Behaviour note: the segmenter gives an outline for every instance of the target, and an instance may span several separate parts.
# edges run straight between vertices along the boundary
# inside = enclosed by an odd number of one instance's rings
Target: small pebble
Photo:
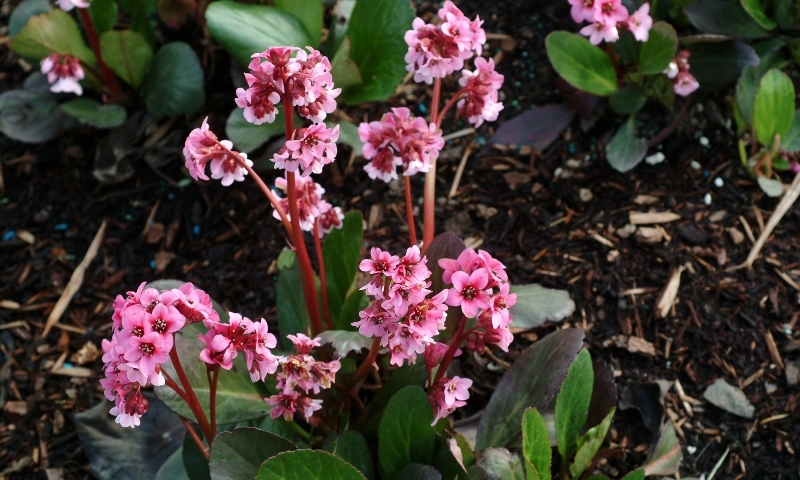
[[[554,177],[557,178],[561,176],[563,172],[563,168],[559,167],[555,169],[553,173]]]
[[[156,267],[156,262],[155,260],[151,260],[150,263],[150,267],[151,269],[155,269]]]
[[[14,230],[10,230],[4,234],[2,238],[3,241],[9,241],[13,239],[15,237],[16,233]]]
[[[703,203],[706,205],[710,205],[712,202],[712,198],[710,194],[711,193],[706,193],[706,194],[703,198]]]
[[[654,154],[646,157],[645,160],[647,164],[651,165],[655,165],[661,163],[665,160],[665,156],[662,152],[658,152]]]
[[[695,453],[697,451],[697,447],[693,446],[687,446],[686,449],[687,451],[690,455]]]
[[[201,231],[201,229],[199,225],[194,225],[192,229],[193,234],[195,235],[199,235]]]
[[[483,145],[487,142],[486,141],[485,137],[481,136],[480,136],[476,138],[476,142],[477,144],[482,146]]]
[[[68,224],[66,223],[59,223],[54,226],[54,230],[57,231],[61,232],[62,231],[66,231],[68,228]]]
[[[423,104],[419,104],[418,107],[419,111],[424,114],[427,111],[427,107]]]
[[[700,170],[701,168],[701,167],[700,163],[695,160],[694,160],[690,163],[690,167],[694,170]]]
[[[791,335],[793,334],[793,330],[792,329],[789,325],[785,324],[783,324],[781,328],[782,328],[782,332],[787,335]]]
[[[570,143],[568,149],[570,154],[574,154],[576,151],[576,146],[572,143]]]
[[[579,196],[582,202],[588,202],[592,200],[593,196],[592,192],[588,189],[582,187],[579,191]]]
[[[714,181],[714,185],[719,188],[720,188],[724,185],[724,181],[719,177],[716,177]]]
[[[702,136],[701,138],[700,136],[699,142],[702,146],[707,147],[708,147],[710,143],[708,138],[704,136]]]

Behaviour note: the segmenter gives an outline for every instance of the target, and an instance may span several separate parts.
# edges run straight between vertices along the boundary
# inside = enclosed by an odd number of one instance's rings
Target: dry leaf
[[[653,344],[641,338],[633,336],[616,335],[608,339],[603,342],[603,347],[613,346],[626,349],[631,353],[641,353],[650,356],[656,356],[655,348]]]
[[[90,341],[89,341],[74,354],[70,358],[71,362],[83,365],[94,361],[101,356],[102,352]]]

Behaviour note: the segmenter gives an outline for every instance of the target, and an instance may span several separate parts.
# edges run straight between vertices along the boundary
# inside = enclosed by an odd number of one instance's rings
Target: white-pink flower
[[[570,13],[573,19],[576,23],[580,23],[583,21],[594,22],[595,20],[596,11],[595,6],[596,0],[569,0],[571,7]]]
[[[296,176],[295,181],[297,196],[297,205],[299,221],[302,230],[310,232],[313,231],[314,224],[317,218],[333,207],[330,204],[322,199],[322,195],[325,191],[323,187],[312,180],[311,177]],[[280,177],[275,180],[275,187],[284,191],[288,191],[288,181],[284,177]],[[279,204],[288,217],[291,219],[288,197],[279,198]],[[280,220],[280,216],[276,210],[272,212],[274,218]]]
[[[649,32],[653,25],[653,18],[649,15],[650,9],[650,3],[643,3],[639,9],[629,16],[625,23],[625,27],[632,32],[636,40],[643,42],[647,41],[649,37]]]
[[[65,11],[69,11],[76,7],[79,8],[89,8],[91,4],[90,0],[58,0],[58,4],[61,9]]]
[[[50,90],[55,93],[64,92],[71,92],[81,96],[83,91],[79,81],[83,79],[85,75],[78,58],[72,55],[53,53],[41,60],[40,65],[42,74],[46,75],[51,86]]]
[[[606,23],[599,21],[595,21],[595,22],[584,27],[580,30],[580,34],[589,37],[590,43],[594,45],[597,45],[604,41],[611,43],[616,42],[619,38],[619,32],[615,22],[610,23]]]
[[[622,4],[622,0],[596,0],[595,5],[595,22],[598,22],[608,24],[615,24],[619,22],[624,22],[628,17],[628,11]]]
[[[451,306],[460,306],[464,315],[469,318],[476,317],[479,309],[489,307],[488,299],[486,290],[489,280],[489,276],[486,270],[481,268],[469,274],[461,271],[453,273],[452,278],[453,289],[448,290],[448,295],[446,303]]]
[[[504,105],[498,101],[498,92],[504,80],[504,76],[496,72],[493,59],[486,59],[479,57],[475,59],[475,71],[462,70],[462,77],[458,82],[463,88],[463,96],[457,103],[459,115],[466,118],[477,128],[485,121],[495,121]]]
[[[683,96],[687,96],[689,95],[699,88],[699,83],[694,76],[687,71],[682,71],[676,76],[673,87],[676,94]]]
[[[336,142],[339,137],[339,126],[329,129],[322,122],[305,128],[297,129],[296,140],[288,140],[285,145],[271,160],[276,163],[276,167],[285,169],[292,172],[301,172],[305,178],[312,173],[320,173],[324,165],[334,162],[337,151]]]
[[[468,379],[455,376],[453,378],[445,382],[443,388],[445,403],[448,407],[453,406],[457,400],[466,401],[469,397],[469,389],[474,381]]]
[[[252,167],[253,162],[247,158],[246,154],[234,151],[232,142],[225,140],[220,141],[214,133],[210,131],[206,116],[200,128],[193,129],[187,137],[183,151],[186,166],[192,178],[206,180],[210,179],[205,172],[206,165],[210,163],[211,177],[215,179],[221,179],[222,186],[229,186],[235,181],[243,181],[247,171],[244,165]]]

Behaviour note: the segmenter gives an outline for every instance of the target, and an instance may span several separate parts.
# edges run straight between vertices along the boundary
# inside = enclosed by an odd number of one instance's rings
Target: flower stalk
[[[92,18],[87,8],[78,8],[77,10],[91,47],[93,51],[101,71],[104,85],[109,89],[111,97],[110,101],[115,101],[121,99],[123,95],[121,86],[116,76],[107,65],[102,58],[99,40]]]

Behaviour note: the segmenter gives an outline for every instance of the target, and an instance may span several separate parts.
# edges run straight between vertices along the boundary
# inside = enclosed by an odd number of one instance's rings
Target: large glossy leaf
[[[92,66],[96,65],[96,60],[92,51],[85,43],[76,23],[71,16],[62,10],[57,9],[31,17],[27,23],[10,42],[9,47],[16,53],[24,57],[39,60],[53,53],[68,54],[76,56],[83,62]]]
[[[569,125],[576,111],[564,104],[549,104],[526,110],[514,117],[502,123],[492,137],[489,143],[511,146],[517,146],[530,145],[538,151],[543,151],[555,141]]]
[[[636,137],[635,132],[635,116],[631,116],[627,122],[620,127],[606,148],[606,156],[609,163],[615,170],[622,172],[626,172],[632,169],[642,161],[647,152],[647,142],[643,139]]]
[[[307,46],[312,46],[316,48],[319,44],[322,33],[323,23],[323,5],[321,0],[275,0],[275,6],[299,19],[309,35],[310,42]]]
[[[537,408],[540,412],[550,404],[564,380],[570,367],[582,346],[584,336],[584,332],[578,329],[563,329],[552,333],[535,343],[521,354],[500,380],[487,406],[478,429],[476,449],[480,450],[492,447],[501,447],[519,443],[521,439],[520,425],[524,411],[530,407]]]
[[[182,447],[180,447],[161,465],[155,475],[155,480],[190,480],[185,468],[183,461],[183,455]]]
[[[504,448],[490,448],[483,451],[479,460],[479,464],[485,472],[485,480],[521,480],[525,479],[522,461],[518,454],[512,453],[508,450]]]
[[[774,29],[777,25],[776,22],[767,16],[764,11],[761,4],[761,0],[740,0],[742,7],[758,25],[768,30]]]
[[[372,343],[372,339],[363,335],[356,331],[332,330],[328,330],[318,334],[323,344],[330,343],[335,348],[336,354],[342,357],[346,356],[351,351],[358,353],[363,349],[369,349]]]
[[[605,96],[614,93],[618,88],[615,70],[608,55],[599,48],[591,44],[587,38],[561,30],[548,35],[546,39],[547,54],[557,73],[573,86],[579,89],[596,95]]]
[[[208,480],[210,476],[209,463],[205,456],[196,443],[189,434],[185,434],[184,441],[181,451],[182,453],[182,458],[185,470],[188,476],[192,480]],[[207,443],[203,443],[204,448],[208,448]],[[200,434],[199,429],[195,428],[196,433]]]
[[[736,82],[744,68],[748,65],[758,65],[760,60],[753,48],[741,41],[728,40],[717,42],[699,43],[687,46],[690,53],[691,73],[698,80],[703,90],[719,90],[728,88]]]
[[[106,64],[121,78],[137,90],[143,82],[154,53],[145,38],[140,34],[131,30],[104,32],[100,37],[101,54]]]
[[[309,320],[305,304],[302,279],[299,264],[293,251],[286,249],[279,255],[277,264],[280,270],[277,287],[277,314],[279,337],[284,349],[289,350],[293,349],[293,343],[285,336],[289,334],[307,333]]]
[[[157,13],[156,0],[120,0],[120,5],[125,12],[130,16],[130,26],[132,30],[142,35],[148,42],[153,49],[156,45],[155,32],[155,14]]]
[[[793,121],[795,108],[795,91],[791,80],[787,75],[776,69],[770,69],[761,79],[754,103],[753,123],[757,138],[761,144],[769,146],[773,144],[776,134],[781,138],[786,136]]]
[[[423,389],[417,386],[408,386],[397,392],[389,401],[379,427],[378,452],[379,465],[382,473],[386,478],[391,478],[404,467],[411,463],[421,463],[426,465],[431,463],[435,440],[435,431],[431,425],[434,417],[428,398]]]
[[[331,74],[334,82],[337,87],[343,88],[356,86],[364,83],[359,67],[350,57],[351,41],[349,37],[345,36],[342,40],[338,49],[331,60]]]
[[[674,475],[678,470],[683,458],[680,444],[676,435],[675,429],[671,421],[668,421],[664,427],[660,438],[654,450],[646,462],[642,467],[646,475]]]
[[[752,126],[753,120],[753,114],[755,97],[762,74],[758,65],[749,65],[744,68],[736,86],[735,96],[739,113],[747,124]]]
[[[575,303],[571,300],[567,291],[546,288],[536,284],[527,284],[523,285],[512,285],[510,291],[518,296],[516,303],[510,310],[513,319],[512,326],[519,328],[535,328],[541,325],[546,321],[558,322],[571,315],[575,309]]]
[[[354,423],[353,428],[358,429],[372,445],[377,440],[379,432],[379,425],[389,402],[397,392],[410,385],[423,386],[427,380],[427,374],[424,362],[419,362],[411,365],[405,365],[395,370],[364,411]]]
[[[219,433],[213,441],[209,465],[212,480],[227,480],[250,479],[255,477],[261,464],[268,459],[280,453],[295,450],[296,446],[286,439],[274,434],[263,431],[255,428],[243,427]]]
[[[800,151],[800,109],[795,111],[793,121],[789,130],[781,142],[781,148],[786,151],[793,152]]]
[[[741,6],[725,0],[697,0],[686,7],[685,12],[691,23],[702,32],[712,34],[744,39],[753,39],[769,37],[769,33],[762,28]]]
[[[150,71],[143,87],[143,93],[148,112],[157,119],[169,116],[192,113],[198,110],[204,101],[204,78],[203,71],[198,58],[189,45],[183,42],[171,42],[161,47],[157,52],[151,63]]]
[[[374,480],[375,476],[373,460],[369,447],[363,436],[358,431],[350,430],[343,433],[333,441],[328,444],[324,449],[329,452],[344,460],[355,467],[369,480]]]
[[[357,210],[352,210],[345,215],[342,228],[333,230],[326,235],[323,244],[323,252],[326,274],[329,305],[334,322],[338,318],[348,292],[355,280],[361,258],[361,248],[363,233],[363,222],[361,213]]]
[[[238,355],[234,362],[233,370],[220,372],[217,390],[217,420],[219,424],[233,423],[263,416],[268,413],[269,408],[264,399],[269,393],[263,383],[253,383],[246,368],[244,355]],[[196,337],[206,332],[202,323],[186,326],[177,333],[175,344],[182,366],[196,395],[208,418],[209,414],[209,395],[210,391],[206,374],[206,364],[198,357],[204,346]],[[171,409],[185,418],[193,419],[194,415],[184,401],[168,386],[155,387],[156,394]],[[164,367],[170,376],[178,382],[178,377],[170,360]]]
[[[252,54],[264,51],[273,46],[296,46],[302,48],[306,46],[316,47],[319,42],[314,42],[300,20],[293,15],[273,6],[251,5],[235,2],[212,2],[206,10],[206,21],[210,34],[243,66],[249,65]]]
[[[678,39],[674,28],[667,22],[660,21],[655,23],[650,31],[648,40],[642,44],[640,54],[640,72],[646,74],[656,74],[660,73],[666,69],[675,56],[678,44]]]
[[[48,0],[23,0],[14,9],[11,14],[8,21],[8,31],[9,37],[13,38],[17,35],[33,16],[41,14],[50,11],[50,6]]]
[[[265,143],[272,137],[283,134],[285,129],[283,108],[279,106],[277,115],[274,122],[257,125],[247,122],[243,115],[243,110],[240,108],[235,108],[230,114],[226,122],[226,136],[234,145],[237,150],[243,152],[251,152]]]
[[[101,34],[112,29],[116,23],[118,15],[118,9],[116,0],[92,0],[89,9],[88,9],[97,33]]]
[[[27,90],[10,90],[0,94],[0,132],[15,140],[27,143],[43,143],[55,137],[60,130],[64,117],[60,112],[58,104],[49,95]]]
[[[260,480],[364,480],[365,478],[356,468],[330,453],[319,450],[298,450],[279,454],[269,459],[262,464],[255,479]]]
[[[588,430],[585,434],[580,437],[578,444],[578,448],[573,463],[570,467],[570,472],[574,478],[579,478],[586,470],[592,462],[603,442],[611,425],[615,412],[615,407],[611,410],[600,424]]]
[[[433,466],[416,463],[412,463],[400,470],[393,478],[393,480],[442,480],[442,474]]]
[[[591,362],[591,357],[588,350],[583,349],[572,364],[557,397],[555,408],[556,433],[558,449],[563,458],[571,458],[577,450],[579,434],[585,423],[587,418],[593,383],[593,370]]]
[[[397,86],[401,83],[406,73],[405,55],[408,49],[403,36],[411,27],[415,12],[407,0],[371,0],[357,2],[352,12],[346,34],[351,40],[349,57],[355,62],[359,69],[363,84],[345,87],[339,99],[351,104],[385,99],[392,95]]]
[[[127,114],[124,108],[117,104],[104,105],[94,100],[86,98],[78,98],[62,103],[59,108],[68,115],[79,120],[84,123],[99,128],[114,128],[123,124],[127,118]]]
[[[527,470],[535,469],[535,476],[528,472],[527,476],[529,480],[535,478],[538,480],[550,480],[551,476],[552,451],[548,432],[543,418],[535,408],[531,408],[526,410],[523,416],[522,426],[523,448],[522,450],[524,458],[530,463]]]

